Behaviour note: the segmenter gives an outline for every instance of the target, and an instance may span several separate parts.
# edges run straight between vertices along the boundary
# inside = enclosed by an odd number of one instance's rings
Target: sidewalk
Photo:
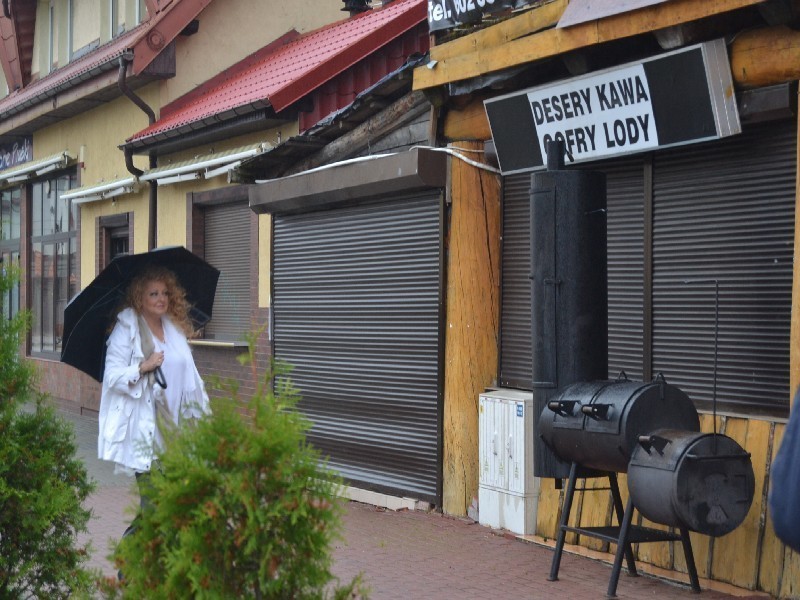
[[[547,581],[553,552],[551,548],[522,540],[480,525],[470,520],[449,517],[433,512],[387,510],[349,501],[343,522],[343,538],[334,547],[334,573],[344,581],[362,572],[374,600],[442,599],[485,600],[490,598],[538,600],[561,598],[576,600],[604,598],[611,571],[607,563],[565,552],[556,583]],[[116,571],[105,557],[109,552],[109,540],[118,539],[132,515],[129,511],[137,499],[129,478],[113,475],[113,465],[96,459],[97,422],[95,418],[64,414],[75,426],[80,455],[84,458],[90,475],[97,483],[96,491],[86,502],[93,512],[86,538],[91,539],[95,551],[89,565],[113,577]],[[702,595],[693,594],[689,588],[649,576],[629,577],[623,570],[617,590],[619,599],[666,598],[673,599],[718,600],[737,596],[708,589],[708,582],[701,581]]]

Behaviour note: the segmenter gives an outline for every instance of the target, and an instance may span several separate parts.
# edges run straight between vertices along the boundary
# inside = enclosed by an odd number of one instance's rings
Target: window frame
[[[98,246],[97,261],[97,271],[98,273],[108,265],[114,257],[112,254],[112,242],[116,237],[127,239],[128,253],[134,248],[133,233],[133,228],[134,212],[128,212],[112,215],[97,217]]]
[[[247,186],[238,185],[225,188],[200,192],[191,192],[187,194],[187,213],[191,216],[187,221],[187,248],[199,256],[205,259],[207,255],[206,238],[206,213],[208,208],[217,208],[225,205],[238,204],[249,199]],[[250,210],[249,221],[249,246],[245,258],[249,261],[248,270],[251,281],[258,269],[258,216]],[[241,316],[247,320],[247,326],[240,332],[244,334],[249,331],[258,307],[258,291],[257,286],[250,284],[248,289],[247,298],[248,307]],[[237,346],[246,344],[242,335],[241,339],[219,338],[209,338],[203,330],[201,338],[204,342],[227,346]]]
[[[60,355],[61,343],[59,328],[63,328],[63,309],[79,288],[79,267],[78,234],[80,225],[77,205],[69,201],[59,207],[61,193],[77,186],[77,171],[74,167],[53,174],[49,177],[30,182],[27,186],[26,202],[29,213],[27,232],[26,285],[26,304],[31,313],[32,325],[29,334],[29,352],[32,357],[57,359]],[[53,214],[52,223],[45,215],[45,198],[50,197],[55,188],[55,195],[52,201]],[[52,269],[51,293],[48,307],[47,278],[44,269]],[[59,232],[59,218],[66,209],[67,230]],[[41,203],[39,210],[38,232],[33,229],[37,226],[37,201]],[[58,182],[67,182],[63,190]],[[39,260],[37,264],[37,245],[39,249]],[[42,188],[38,196],[35,189]],[[52,225],[52,232],[46,229]]]
[[[0,190],[0,269],[5,269],[6,260],[17,266],[21,266],[23,233],[22,220],[22,186],[17,186]],[[12,319],[21,309],[21,301],[20,282],[17,282],[7,293],[7,297],[3,299],[2,307],[4,319]],[[14,196],[16,191],[16,198],[17,212],[16,227],[14,220]],[[6,222],[8,223],[8,238],[5,232]],[[4,201],[4,196],[8,196],[8,203]],[[6,210],[11,211],[6,218]]]

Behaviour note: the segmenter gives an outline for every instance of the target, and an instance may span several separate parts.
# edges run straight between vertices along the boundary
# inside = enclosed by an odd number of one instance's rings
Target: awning
[[[272,148],[270,144],[264,142],[219,153],[215,153],[196,157],[194,159],[175,163],[169,165],[148,170],[139,177],[139,181],[156,181],[158,185],[165,185],[178,182],[199,179],[209,179],[221,175],[229,175],[243,160],[260,154]]]
[[[73,200],[76,204],[80,204],[95,201],[116,197],[121,195],[138,191],[138,183],[135,177],[124,178],[106,182],[102,182],[95,184],[72,189],[67,193],[61,195],[61,199],[68,200]]]
[[[367,156],[322,166],[308,171],[252,185],[249,190],[249,204],[255,213],[287,214],[317,210],[324,210],[370,199],[431,188],[444,188],[446,184],[447,158],[439,149],[416,148],[391,154]]]
[[[0,184],[3,185],[15,184],[47,173],[53,171],[67,167],[74,158],[66,150],[60,153],[38,160],[30,161],[16,166],[0,172]]]

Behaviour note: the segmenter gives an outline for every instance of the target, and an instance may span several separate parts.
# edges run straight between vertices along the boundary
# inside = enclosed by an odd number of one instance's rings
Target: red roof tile
[[[386,44],[427,19],[427,0],[396,0],[388,5],[324,27],[306,34],[275,49],[256,62],[245,60],[229,69],[227,78],[201,95],[189,94],[162,110],[161,118],[154,124],[131,137],[128,141],[154,136],[227,112],[252,105],[263,106],[268,102],[275,112],[279,112]]]
[[[13,92],[0,101],[0,119],[43,101],[76,83],[90,78],[100,72],[114,67],[113,63],[127,50],[132,50],[134,58],[133,74],[138,74],[155,58],[192,18],[213,0],[176,0],[153,17],[127,32],[80,58],[71,62],[21,89]],[[150,39],[152,31],[158,31],[162,43],[155,50],[148,47],[153,44]]]

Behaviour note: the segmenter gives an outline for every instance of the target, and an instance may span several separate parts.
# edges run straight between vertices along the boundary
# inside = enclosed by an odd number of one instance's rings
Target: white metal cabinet
[[[479,398],[479,458],[480,464],[479,487],[479,522],[484,525],[504,529],[521,534],[533,534],[535,530],[536,513],[539,491],[539,480],[533,476],[533,407],[532,392],[501,389],[484,392]]]

